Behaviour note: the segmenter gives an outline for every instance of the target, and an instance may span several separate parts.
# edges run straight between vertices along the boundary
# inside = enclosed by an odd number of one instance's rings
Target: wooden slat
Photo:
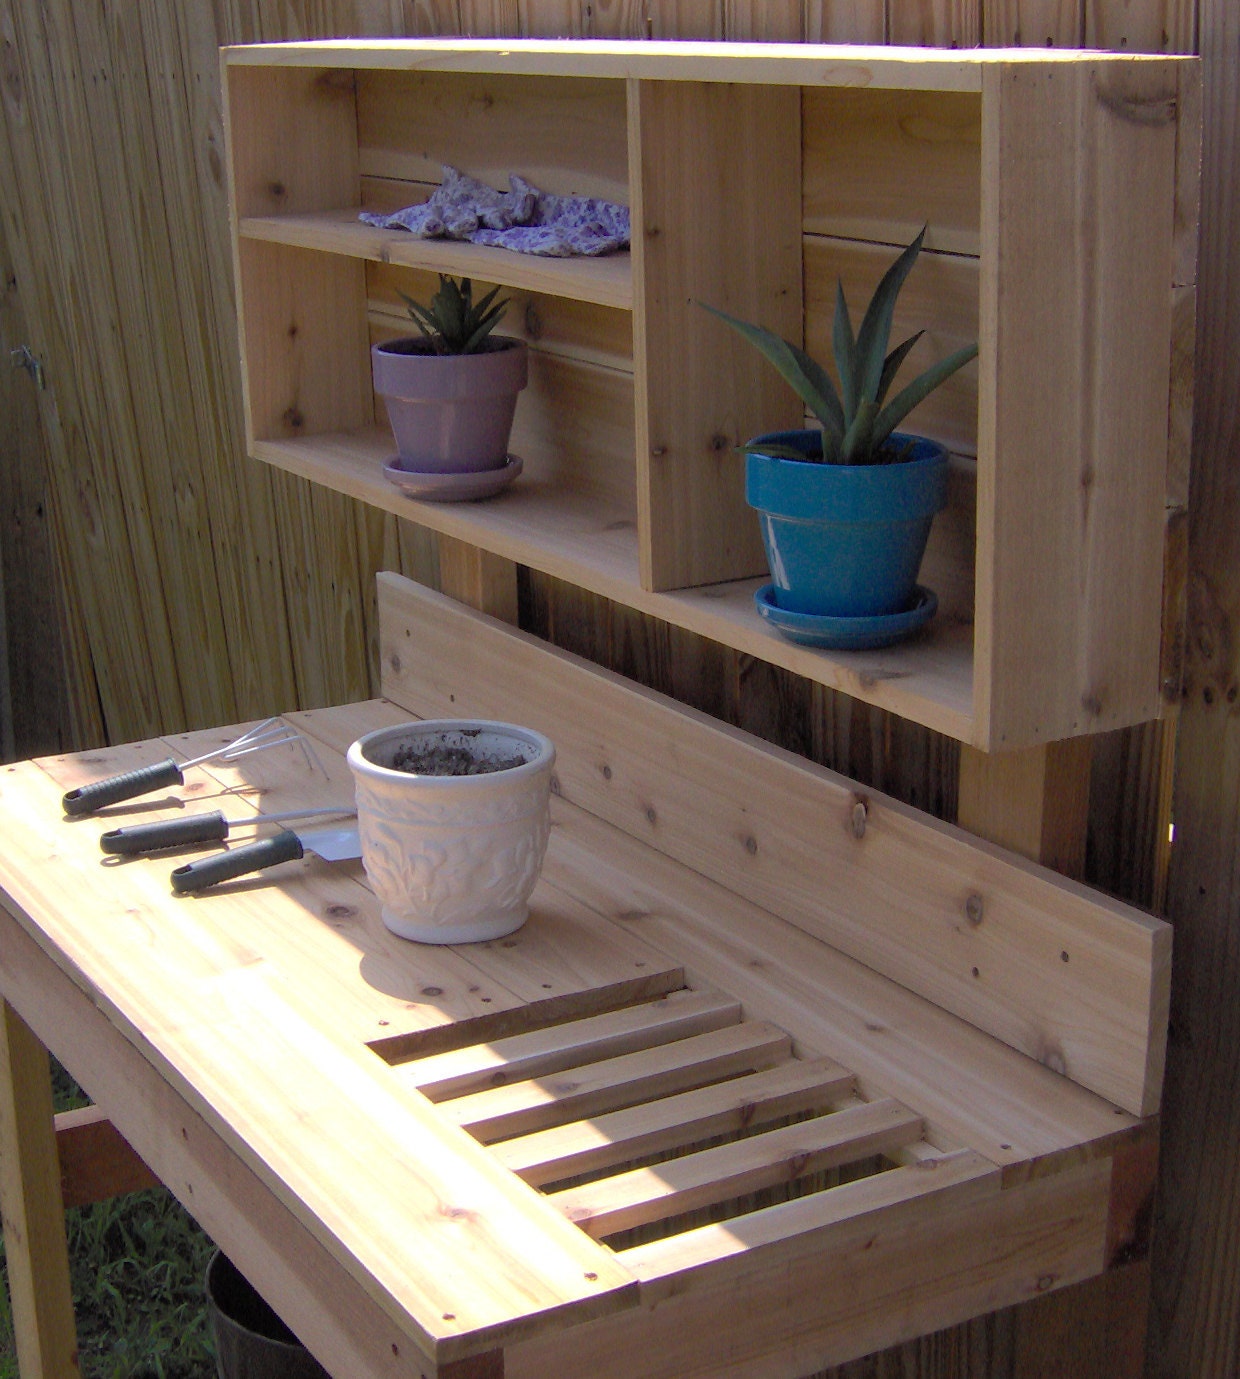
[[[1092,740],[1085,737],[1016,752],[983,753],[968,747],[962,747],[957,821],[968,831],[1054,869],[1061,874],[1080,878],[1084,874],[1088,815]]]
[[[0,1204],[3,1208],[7,1283],[10,1293],[14,1342],[22,1374],[51,1379],[70,1379],[79,1374],[76,1330],[53,1123],[49,1062],[46,1051],[9,1001],[0,1001]]]
[[[865,90],[808,89],[804,95],[804,228],[806,232],[905,245],[926,225],[928,248],[975,255],[980,251],[981,111],[977,94],[911,91],[896,93]]]
[[[119,1195],[159,1185],[159,1181],[96,1105],[59,1113],[55,1117],[56,1145],[63,1202],[66,1208],[85,1205]]]
[[[1196,23],[1197,0],[1128,0],[1121,6],[1110,0],[1094,0],[1086,6],[1085,41],[1086,47],[1150,53],[1195,51],[1197,42]]]
[[[851,1092],[856,1078],[831,1060],[793,1060],[767,1070],[617,1111],[503,1141],[490,1147],[499,1161],[535,1186],[606,1168],[714,1136],[755,1128],[789,1115],[827,1111]]]
[[[1240,834],[1240,776],[1232,767],[1240,747],[1240,721],[1233,706],[1240,697],[1240,514],[1233,461],[1240,443],[1240,356],[1232,346],[1240,326],[1240,283],[1234,227],[1240,214],[1240,185],[1234,176],[1240,145],[1240,10],[1223,0],[1200,0],[1200,28],[1205,110],[1197,374],[1188,575],[1190,616],[1177,747],[1174,808],[1176,828],[1168,905],[1178,933],[1173,1001],[1175,1027],[1190,1037],[1175,1040],[1170,1054],[1152,1268],[1150,1372],[1200,1374],[1205,1379],[1224,1379],[1240,1358],[1240,1316],[1225,1302],[1235,1292],[1238,1160],[1227,1149],[1240,1135],[1240,1009],[1232,997],[1239,967],[1234,943]]]
[[[798,43],[804,40],[804,20],[802,0],[723,0],[723,21],[724,37],[730,41],[753,42],[779,42]]]
[[[600,197],[629,204],[624,89],[620,82],[570,78],[545,78],[498,75],[463,78],[432,72],[362,72],[358,77],[357,130],[362,174],[439,184],[445,163],[506,191],[509,173],[517,173],[547,192]]]
[[[739,43],[722,47],[715,43],[684,41],[696,36],[686,34],[681,41],[548,40],[484,41],[453,45],[413,39],[388,44],[325,41],[233,46],[222,53],[227,66],[340,67],[368,73],[381,70],[518,76],[523,79],[547,76],[592,80],[601,78],[666,79],[669,56],[676,55],[678,80],[746,83],[758,85],[837,86],[895,90],[978,91],[982,71],[999,63],[1051,62],[1064,68],[1100,61],[1116,66],[1156,60],[1134,55],[1081,54],[1076,51],[1050,51],[1028,59],[1022,54],[1004,53],[998,60],[992,50],[931,47],[915,52],[838,44],[828,53],[787,45]],[[929,8],[972,10],[972,0],[923,0]],[[671,0],[655,17],[656,27],[673,22]],[[681,0],[682,4],[715,6],[716,0]]]
[[[622,1108],[642,1100],[667,1096],[739,1073],[758,1071],[784,1061],[789,1055],[790,1037],[777,1027],[764,1022],[749,1022],[690,1037],[667,1046],[625,1054],[548,1077],[469,1094],[439,1104],[438,1111],[448,1122],[462,1126],[483,1143],[515,1135],[527,1134],[567,1121]]]
[[[567,1372],[570,1364],[598,1379],[621,1379],[631,1372],[632,1349],[639,1344],[649,1379],[791,1379],[908,1340],[942,1325],[1086,1276],[1098,1268],[1105,1233],[1107,1165],[1093,1164],[1001,1192],[984,1163],[968,1153],[939,1160],[936,1167],[898,1169],[747,1216],[622,1253],[647,1280],[642,1297],[654,1305],[635,1325],[600,1323],[571,1337],[515,1347],[505,1356],[508,1379]],[[973,1228],[948,1244],[944,1229],[967,1213]],[[933,1277],[913,1277],[928,1258],[936,1262]],[[735,1327],[738,1305],[744,1308],[744,1328]]]
[[[656,1002],[632,1007],[422,1059],[403,1068],[403,1075],[433,1102],[522,1080],[542,1077],[569,1068],[668,1042],[740,1021],[740,1003],[726,997],[691,991],[674,992]]]
[[[804,0],[805,16],[805,41],[816,43],[883,44],[886,40],[886,6],[883,0]]]
[[[802,407],[773,371],[753,368],[752,347],[701,308],[699,301],[761,323],[785,337],[801,335],[801,244],[797,226],[800,196],[800,102],[796,91],[677,82],[638,82],[631,87],[630,135],[635,233],[634,312],[639,540],[642,586],[651,590],[673,589],[762,574],[767,569],[758,527],[743,498],[743,473],[733,449],[761,431],[798,425]],[[743,247],[741,253],[720,254],[725,242]]]
[[[1061,881],[1052,874],[972,843],[964,835],[818,768],[795,762],[755,740],[707,721],[663,698],[463,611],[392,576],[381,578],[381,663],[386,694],[419,714],[436,717],[451,704],[491,717],[502,711],[549,732],[558,741],[560,794],[728,886],[1132,1111],[1155,1109],[1161,1082],[1170,930],[1149,916]],[[401,648],[412,641],[421,651],[415,660],[401,660]],[[864,804],[862,827],[855,827],[857,804]]]
[[[868,1103],[671,1160],[550,1194],[550,1202],[595,1239],[802,1178],[809,1174],[897,1151],[922,1134],[921,1118],[889,1099]]]
[[[984,41],[989,46],[1082,46],[1084,26],[1085,0],[986,0],[983,17]]]
[[[984,152],[983,233],[995,250],[983,258],[981,352],[995,364],[983,377],[979,429],[977,712],[993,726],[991,747],[1019,746],[1031,730],[1063,738],[1157,716],[1169,360],[1142,343],[1171,337],[1169,277],[1176,135],[1174,71],[1147,67],[1111,74],[1082,63],[1067,72],[1017,67],[990,82],[984,101],[986,125],[996,133]],[[1024,343],[1062,340],[1044,368],[1030,369]],[[1049,100],[1063,110],[1065,86],[1077,117],[1060,123],[1049,118]],[[1016,203],[1041,206],[1036,226],[1013,215]],[[1130,222],[1103,209],[1120,204],[1147,208]],[[1081,252],[1066,256],[1061,245],[1085,234]],[[1016,573],[1037,568],[1036,584]],[[1036,681],[1019,667],[1040,666]]]
[[[892,44],[958,47],[971,47],[981,42],[983,0],[900,0],[899,4],[889,5],[887,41]]]

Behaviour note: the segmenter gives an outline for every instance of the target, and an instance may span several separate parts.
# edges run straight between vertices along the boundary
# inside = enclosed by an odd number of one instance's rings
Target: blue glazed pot
[[[758,511],[778,606],[793,612],[839,617],[870,616],[902,612],[911,601],[934,514],[946,505],[948,452],[935,440],[896,433],[892,442],[911,447],[909,460],[880,465],[834,465],[747,454],[746,501]],[[793,447],[808,454],[821,453],[818,430],[799,430],[761,435],[750,444],[770,443]]]

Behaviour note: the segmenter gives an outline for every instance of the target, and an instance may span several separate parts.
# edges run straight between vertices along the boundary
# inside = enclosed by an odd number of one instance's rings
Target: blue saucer
[[[769,583],[756,590],[754,597],[759,614],[790,640],[802,645],[835,650],[868,650],[888,646],[910,635],[928,622],[935,614],[938,604],[937,594],[921,585],[917,586],[908,609],[892,614],[849,617],[798,613],[779,607],[775,585]]]

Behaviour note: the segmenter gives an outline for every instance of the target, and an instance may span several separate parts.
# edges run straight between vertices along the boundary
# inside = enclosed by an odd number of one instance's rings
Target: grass
[[[205,1308],[203,1275],[214,1245],[167,1191],[156,1188],[71,1210],[66,1214],[82,1376],[86,1379],[215,1379],[216,1371]],[[0,1295],[0,1379],[18,1379],[6,1275]],[[83,1104],[85,1099],[64,1071],[54,1066],[53,1079],[57,1110]]]

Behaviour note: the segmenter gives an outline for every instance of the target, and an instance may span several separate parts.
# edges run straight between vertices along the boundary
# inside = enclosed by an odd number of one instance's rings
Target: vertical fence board
[[[1240,295],[1235,228],[1240,212],[1240,187],[1233,173],[1240,154],[1240,8],[1231,0],[1200,0],[1200,36],[1204,81],[1204,132],[1197,374],[1189,519],[1189,620],[1174,792],[1175,839],[1169,893],[1169,913],[1175,927],[1171,1020],[1158,1199],[1155,1219],[1150,1351],[1147,1372],[1153,1379],[1229,1379],[1240,1369],[1239,1250],[1240,1163],[1234,1150],[1240,1134],[1240,715],[1240,358],[1234,345],[1240,332]]]
[[[0,622],[4,636],[4,730],[0,737],[5,760],[66,750],[73,740],[67,693],[60,585],[55,563],[47,488],[47,455],[37,404],[35,378],[9,365],[10,352],[29,342],[21,282],[9,250],[7,220],[0,216],[0,418],[0,544]]]

